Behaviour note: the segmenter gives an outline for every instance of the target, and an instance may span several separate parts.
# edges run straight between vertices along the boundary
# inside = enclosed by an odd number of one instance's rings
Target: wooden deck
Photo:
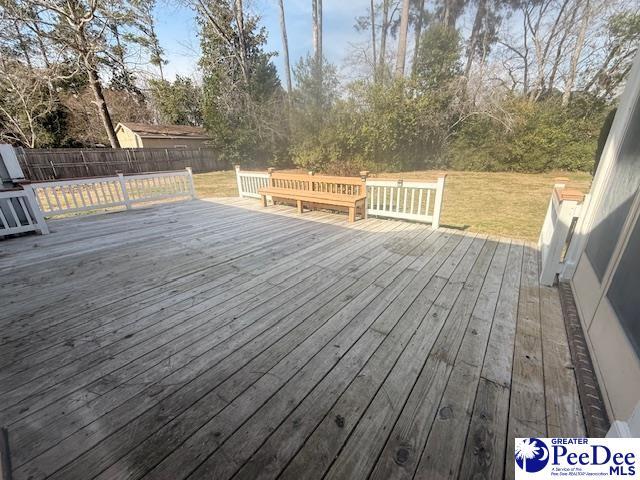
[[[227,479],[282,478],[287,479],[492,478],[513,477],[513,438],[519,436],[581,436],[585,431],[556,290],[538,285],[539,255],[532,245],[397,221],[370,219],[348,224],[345,216],[311,211],[299,217],[293,208],[276,206],[263,210],[255,200],[223,199],[189,202],[126,212],[49,222],[53,234],[0,241],[1,300],[0,311],[0,424],[8,428],[15,479]]]

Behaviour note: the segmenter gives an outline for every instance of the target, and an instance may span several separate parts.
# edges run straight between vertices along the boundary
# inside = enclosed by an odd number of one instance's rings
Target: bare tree
[[[136,25],[141,33],[139,43],[149,51],[149,62],[158,68],[160,79],[165,81],[163,66],[168,63],[164,56],[165,52],[161,46],[156,31],[156,25],[153,10],[155,6],[155,0],[134,0],[134,13],[137,20]]]
[[[291,68],[290,70],[289,55],[288,42],[286,26],[284,4],[283,0],[279,0],[280,16],[280,23],[283,46],[283,56],[285,71],[285,76],[287,87],[287,91],[290,96],[292,91]]]
[[[382,13],[381,26],[380,43],[378,67],[378,78],[383,78],[384,72],[386,65],[386,45],[388,33],[390,25],[389,11],[390,9],[390,0],[382,0]]]
[[[397,78],[402,78],[404,75],[406,56],[407,39],[408,33],[409,18],[410,0],[403,0],[398,44],[398,48],[396,54],[396,61],[395,74]]]
[[[99,70],[101,65],[113,61],[106,53],[112,46],[113,39],[111,25],[132,25],[131,6],[127,0],[76,0],[72,2],[61,2],[54,0],[0,0],[0,4],[6,15],[37,26],[38,35],[54,45],[76,63],[76,67],[87,75],[89,86],[93,94],[93,100],[112,148],[119,148],[119,143],[115,133],[113,122],[106,102]]]
[[[568,74],[565,83],[562,99],[562,105],[566,106],[569,102],[572,91],[575,83],[579,61],[584,44],[587,30],[590,22],[591,10],[590,0],[586,0],[580,24],[580,27],[573,50]],[[577,7],[574,11],[577,11]]]
[[[0,88],[3,93],[3,98],[0,104],[0,139],[5,142],[16,143],[29,148],[33,148],[37,146],[41,130],[39,122],[45,118],[55,107],[55,93],[50,87],[50,80],[44,71],[35,71],[30,67],[0,56]]]

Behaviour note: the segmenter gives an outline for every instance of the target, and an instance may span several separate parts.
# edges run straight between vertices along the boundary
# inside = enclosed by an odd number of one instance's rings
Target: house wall
[[[143,146],[138,136],[133,132],[127,128],[120,128],[116,133],[121,148],[139,148]]]
[[[636,58],[624,91],[591,188],[590,199],[584,212],[584,234],[586,238],[586,247],[581,256],[571,282],[582,325],[610,418],[615,419],[628,419],[640,400],[640,296],[638,296],[640,259],[637,253],[640,248],[640,233],[636,227],[640,213],[640,122],[640,52]]]
[[[204,139],[175,138],[141,138],[142,143],[141,147],[148,148],[176,148],[181,146],[188,148],[203,148],[207,146]]]

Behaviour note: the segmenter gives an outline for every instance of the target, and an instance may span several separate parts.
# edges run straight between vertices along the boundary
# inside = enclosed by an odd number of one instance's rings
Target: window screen
[[[605,272],[627,216],[637,188],[640,183],[640,100],[637,100],[630,120],[629,129],[626,133],[618,157],[615,161],[610,177],[597,212],[592,230],[586,248],[586,253],[600,281],[602,281]]]
[[[637,353],[640,357],[640,221],[637,221],[633,229],[628,242],[613,277],[607,296],[618,318]]]

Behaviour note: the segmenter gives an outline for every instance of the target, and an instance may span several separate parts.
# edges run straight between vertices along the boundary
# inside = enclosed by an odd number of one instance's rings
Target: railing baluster
[[[9,210],[14,222],[15,222],[17,227],[21,226],[21,223],[16,211],[15,210],[12,202],[9,198],[7,203]]]
[[[2,210],[0,208],[0,221],[2,224],[4,230],[9,230],[9,224]]]
[[[24,197],[17,197],[19,203],[25,215],[25,217],[28,223],[28,225],[33,225],[34,222],[32,221],[30,212],[29,211],[26,206],[24,199]]]

